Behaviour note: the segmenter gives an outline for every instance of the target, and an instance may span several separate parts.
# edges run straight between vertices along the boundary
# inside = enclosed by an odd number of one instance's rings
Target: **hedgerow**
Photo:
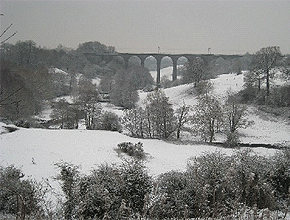
[[[221,219],[227,217],[234,219],[258,219],[258,214],[269,219],[277,217],[278,213],[281,218],[285,217],[290,207],[290,149],[285,149],[270,157],[260,156],[247,149],[237,151],[229,156],[218,151],[210,153],[204,153],[198,157],[190,158],[186,171],[171,171],[154,178],[149,175],[143,161],[134,159],[124,161],[119,165],[102,164],[87,175],[80,174],[77,166],[69,163],[58,163],[57,165],[60,170],[59,178],[65,196],[65,200],[62,205],[64,219],[133,219],[137,218],[148,219],[179,219],[204,218]],[[12,167],[1,168],[0,182],[2,187],[0,189],[0,202],[1,214],[6,213],[17,215],[16,199],[18,194],[23,197],[26,205],[26,215],[33,216],[43,210],[36,196],[32,182],[25,180],[20,180],[22,176],[21,171]],[[44,214],[37,219],[46,219]]]

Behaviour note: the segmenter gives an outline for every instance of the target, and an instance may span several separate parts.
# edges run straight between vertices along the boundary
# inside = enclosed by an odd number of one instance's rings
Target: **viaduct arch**
[[[85,55],[90,56],[88,55],[100,56],[103,58],[107,56],[119,56],[123,58],[125,62],[125,68],[128,68],[129,59],[133,56],[134,56],[138,57],[141,61],[141,66],[144,67],[145,60],[146,58],[151,56],[155,58],[157,62],[157,75],[156,82],[159,86],[160,83],[161,61],[164,57],[170,57],[172,60],[173,66],[173,70],[172,79],[173,81],[177,79],[177,62],[179,58],[184,57],[188,59],[188,60],[192,60],[197,57],[201,57],[203,59],[208,63],[221,57],[222,58],[226,60],[235,59],[233,58],[241,57],[241,55],[225,55],[205,54],[182,54],[152,53],[105,53],[101,54],[97,53],[85,53]]]

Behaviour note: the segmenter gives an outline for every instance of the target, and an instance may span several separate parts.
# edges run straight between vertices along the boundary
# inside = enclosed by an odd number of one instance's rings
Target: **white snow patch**
[[[173,66],[169,66],[169,67],[164,68],[160,70],[160,78],[164,77],[164,76],[171,80],[172,80]],[[157,75],[157,71],[150,71],[150,73],[156,83]],[[184,66],[182,65],[177,65],[177,70],[180,67]],[[179,79],[179,76],[178,77]]]
[[[100,83],[101,79],[98,77],[92,79],[92,83],[96,85],[97,87]]]
[[[224,75],[220,75],[215,79],[211,79],[211,81],[213,85],[214,91],[213,89],[212,94],[218,97],[219,99],[223,100],[227,97],[228,93],[227,95],[228,92],[236,93],[242,90],[243,89],[244,79],[244,75],[242,74],[239,75],[235,74],[222,74]]]
[[[50,73],[50,71],[56,73],[62,74],[65,75],[70,75],[68,73],[58,68],[50,68],[49,71]]]

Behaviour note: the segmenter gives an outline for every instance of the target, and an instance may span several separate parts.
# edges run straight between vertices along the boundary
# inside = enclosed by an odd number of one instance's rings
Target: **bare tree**
[[[278,63],[278,62],[282,56],[280,49],[280,47],[276,46],[269,46],[271,47],[262,48],[258,51],[256,52],[254,60],[254,64],[253,73],[257,75],[258,79],[261,80],[261,75],[266,78],[266,86],[267,96],[269,96],[270,92],[270,84],[271,70],[276,67],[277,67]],[[272,73],[273,77],[274,73]],[[260,87],[260,82],[259,85]]]
[[[147,124],[149,131],[149,137],[163,138],[165,139],[169,137],[175,130],[176,124],[176,119],[174,115],[174,111],[172,107],[172,104],[170,104],[169,99],[162,90],[158,89],[155,90],[155,91],[148,94],[145,101],[145,106],[146,104],[145,110],[148,120]]]
[[[196,87],[199,82],[203,79],[205,78],[205,76],[208,72],[208,68],[204,60],[200,57],[196,57],[196,58],[190,61],[186,64],[186,70],[183,74],[183,80],[185,83],[189,83],[194,82],[194,86]]]
[[[205,141],[207,141],[212,142],[216,133],[218,130],[218,125],[222,120],[222,109],[221,105],[218,100],[214,97],[212,96],[206,95],[199,98],[198,103],[195,107],[194,112],[193,118],[192,119],[193,129],[196,133],[201,135]]]
[[[175,113],[177,120],[177,126],[176,130],[177,134],[177,139],[181,138],[180,137],[181,130],[184,126],[189,120],[189,117],[190,107],[184,103],[183,104],[183,105],[178,108],[175,112]]]

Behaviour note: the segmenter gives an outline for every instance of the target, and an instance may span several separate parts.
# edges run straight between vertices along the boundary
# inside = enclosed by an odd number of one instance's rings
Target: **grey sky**
[[[83,1],[50,1],[46,0],[32,1],[1,1],[0,12],[5,14],[1,18],[1,30],[13,23],[10,32],[16,31],[19,33],[8,42],[14,43],[20,40],[33,40],[39,45],[54,48],[61,44],[67,47],[77,48],[78,44],[89,41],[98,41],[109,46],[115,46],[118,52],[156,52],[159,45],[160,52],[179,53],[207,53],[207,49],[211,48],[211,53],[234,54],[243,54],[247,52],[253,53],[263,47],[270,46],[280,46],[282,53],[290,53],[290,0],[284,1],[240,1],[236,0],[228,1],[206,0],[202,1],[164,0],[138,0],[132,1],[119,0],[103,1],[99,0]]]

